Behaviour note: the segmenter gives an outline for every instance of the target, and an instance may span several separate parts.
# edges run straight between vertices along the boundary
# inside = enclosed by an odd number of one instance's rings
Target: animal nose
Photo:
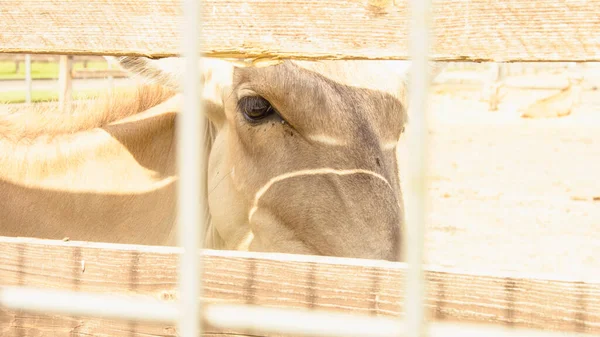
[[[353,222],[351,229],[356,232],[354,244],[361,246],[353,250],[358,258],[378,259],[392,261],[401,261],[400,249],[401,245],[403,212],[397,191],[387,181],[370,175],[356,176],[349,181],[360,190],[355,192],[351,187],[346,192],[348,220]]]
[[[252,217],[255,235],[276,248],[287,252],[356,258],[396,261],[400,260],[400,244],[403,214],[396,188],[383,177],[375,172],[355,169],[337,170],[328,169],[318,174],[308,174],[292,179],[286,179],[284,183],[274,185],[262,197],[260,206]],[[289,197],[281,198],[284,193]]]
[[[392,199],[396,202],[388,207],[390,209],[384,210],[387,214],[382,221],[387,221],[383,228],[384,231],[387,231],[387,235],[389,239],[387,247],[382,252],[382,259],[395,262],[399,262],[404,259],[401,255],[402,233],[403,224],[402,219],[403,214],[401,206],[398,202],[397,197]]]

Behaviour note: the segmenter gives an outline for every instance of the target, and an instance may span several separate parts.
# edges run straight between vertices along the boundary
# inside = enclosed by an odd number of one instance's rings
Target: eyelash
[[[277,111],[268,100],[260,96],[248,96],[241,98],[238,102],[238,109],[249,122],[255,123],[275,114],[280,115]]]

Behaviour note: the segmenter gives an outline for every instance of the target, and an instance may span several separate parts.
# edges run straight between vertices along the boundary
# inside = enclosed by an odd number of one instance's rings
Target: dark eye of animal
[[[239,110],[242,112],[245,118],[252,122],[255,122],[263,119],[277,112],[267,100],[262,97],[258,96],[248,96],[243,98],[239,100],[238,105]]]

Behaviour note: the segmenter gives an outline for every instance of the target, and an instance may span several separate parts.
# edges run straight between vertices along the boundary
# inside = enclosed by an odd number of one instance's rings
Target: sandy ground
[[[426,263],[477,271],[511,271],[559,274],[570,277],[600,279],[600,185],[597,180],[600,173],[600,91],[584,91],[581,103],[571,116],[546,120],[526,120],[518,117],[516,108],[548,93],[540,90],[510,90],[503,99],[498,112],[488,112],[487,103],[479,101],[480,90],[449,91],[439,90],[432,96],[430,136],[431,142],[430,190],[430,215],[426,235]]]

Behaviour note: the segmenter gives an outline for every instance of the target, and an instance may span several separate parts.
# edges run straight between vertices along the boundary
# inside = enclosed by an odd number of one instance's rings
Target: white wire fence
[[[202,267],[198,252],[201,248],[203,229],[198,226],[205,218],[204,212],[205,196],[200,192],[204,190],[202,175],[204,166],[203,128],[202,108],[197,93],[201,91],[198,57],[201,47],[198,37],[202,23],[201,10],[202,1],[182,0],[184,19],[181,54],[186,60],[186,69],[183,81],[184,104],[178,129],[178,155],[179,181],[178,185],[179,243],[183,250],[179,267],[179,300],[175,303],[135,296],[101,295],[82,292],[59,291],[18,287],[3,287],[0,293],[0,305],[7,308],[46,313],[92,316],[115,319],[177,323],[179,336],[192,337],[202,333],[204,323],[211,326],[269,333],[285,333],[309,336],[407,336],[421,337],[429,334],[425,319],[424,298],[426,292],[422,268],[424,232],[427,209],[426,200],[426,178],[428,157],[427,102],[429,83],[428,56],[432,42],[429,32],[431,17],[431,2],[427,0],[411,1],[410,34],[410,53],[412,64],[409,86],[410,131],[407,140],[411,155],[411,163],[406,194],[406,230],[403,245],[409,266],[406,279],[404,321],[396,319],[304,310],[279,309],[244,305],[213,304],[204,306],[200,304]],[[460,333],[468,334],[470,330],[461,328]],[[441,335],[432,329],[431,334]]]
[[[201,260],[196,253],[201,247],[203,229],[197,224],[203,224],[204,214],[205,197],[202,193],[204,159],[202,107],[197,94],[201,89],[198,58],[201,48],[198,37],[202,21],[200,16],[202,1],[192,0],[182,0],[184,18],[181,55],[186,59],[186,69],[183,81],[184,103],[178,130],[179,182],[178,186],[179,244],[183,249],[179,269],[179,299],[177,305],[156,300],[125,298],[120,296],[5,287],[0,294],[0,303],[8,308],[49,313],[77,315],[98,316],[107,318],[169,322],[177,322],[178,334],[183,337],[194,337],[202,333],[201,311],[212,326],[257,330],[269,333],[293,333],[309,336],[398,336],[401,332],[401,322],[387,318],[373,318],[334,313],[324,313],[242,306],[214,305],[203,312],[199,299],[201,295]],[[411,16],[411,54],[414,67],[410,79],[410,98],[413,121],[412,131],[409,141],[415,156],[409,187],[409,203],[406,220],[408,231],[404,244],[410,268],[407,277],[407,315],[403,335],[419,337],[424,335],[423,300],[424,288],[422,267],[425,201],[424,195],[427,145],[426,128],[427,76],[422,76],[428,72],[427,55],[430,47],[428,28],[430,17],[430,1],[413,1]]]

